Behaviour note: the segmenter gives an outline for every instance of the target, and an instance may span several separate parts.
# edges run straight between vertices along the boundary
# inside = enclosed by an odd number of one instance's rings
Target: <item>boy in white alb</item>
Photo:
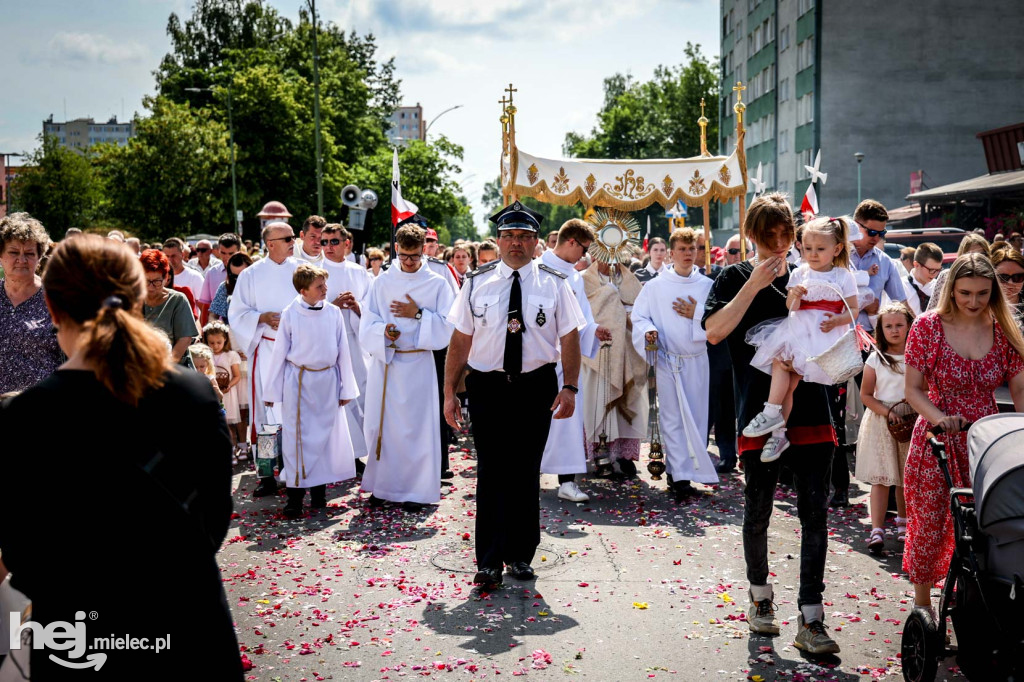
[[[359,394],[352,368],[344,320],[338,307],[326,303],[328,272],[307,262],[296,267],[293,277],[294,289],[300,293],[282,312],[268,371],[263,381],[263,397],[266,405],[282,402],[282,450],[288,501],[283,514],[291,519],[300,516],[306,487],[311,489],[312,508],[326,508],[326,484],[354,477],[355,469],[350,433],[342,408]]]
[[[713,283],[694,266],[696,255],[696,235],[691,228],[678,228],[671,234],[669,244],[673,267],[647,283],[635,301],[632,313],[632,342],[639,355],[647,357],[646,345],[657,344],[657,380],[661,431],[667,456],[667,469],[678,502],[695,493],[689,482],[718,483],[718,475],[706,450],[710,385],[710,372],[705,332],[700,323],[705,301]]]
[[[435,408],[438,403],[438,384],[432,351],[447,347],[453,327],[446,319],[455,296],[448,282],[428,269],[423,261],[424,229],[414,225],[405,225],[396,232],[397,265],[393,265],[374,281],[362,308],[359,337],[363,348],[371,357],[372,363],[368,369],[364,434],[369,453],[362,481],[362,489],[371,493],[370,504],[377,507],[386,501],[401,502],[405,511],[419,511],[424,505],[440,502],[440,427]]]

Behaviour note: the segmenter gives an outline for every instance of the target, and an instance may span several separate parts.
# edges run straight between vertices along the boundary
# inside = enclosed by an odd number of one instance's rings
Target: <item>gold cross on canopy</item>
[[[518,91],[517,89],[513,88],[513,84],[511,82],[504,92],[508,92],[509,96],[508,100],[508,104],[512,104],[513,97],[513,93]]]

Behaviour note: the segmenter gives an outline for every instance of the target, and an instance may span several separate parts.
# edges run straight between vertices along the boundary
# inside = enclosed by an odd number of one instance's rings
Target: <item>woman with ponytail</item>
[[[38,435],[32,450],[3,457],[5,492],[0,501],[0,550],[14,586],[33,600],[32,619],[44,627],[61,622],[83,626],[89,639],[111,635],[149,638],[150,649],[112,649],[92,676],[104,679],[242,679],[240,655],[215,556],[227,532],[231,514],[231,444],[220,406],[207,379],[174,366],[165,339],[141,318],[146,279],[140,261],[119,243],[86,234],[56,247],[43,278],[45,298],[59,343],[68,360],[54,374],[1,405],[0,432]],[[32,679],[63,679],[78,672],[53,662],[52,657],[85,664],[87,653],[40,648],[31,650]],[[153,645],[160,637],[167,647],[158,654]],[[96,622],[75,615],[97,613]]]

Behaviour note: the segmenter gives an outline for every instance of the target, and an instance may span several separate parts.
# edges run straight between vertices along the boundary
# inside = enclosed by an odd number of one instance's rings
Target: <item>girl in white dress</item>
[[[857,314],[857,290],[855,278],[848,268],[850,262],[847,224],[842,218],[818,218],[805,225],[803,233],[803,264],[791,273],[788,284],[787,306],[792,312],[788,317],[767,322],[752,328],[747,335],[747,342],[758,348],[750,365],[772,375],[769,397],[764,408],[743,430],[743,435],[750,438],[771,434],[762,451],[761,462],[775,461],[790,444],[785,434],[786,421],[792,408],[792,394],[800,380],[829,385],[834,383],[820,367],[809,359],[825,351],[842,337]]]
[[[240,411],[239,391],[242,380],[241,359],[238,353],[231,349],[228,326],[218,320],[207,324],[203,330],[204,341],[213,353],[213,362],[223,394],[223,402],[226,420],[235,450],[236,461],[243,461],[247,449],[245,431],[247,427],[242,423]]]
[[[867,410],[860,426],[857,444],[856,478],[871,485],[870,502],[870,513],[872,528],[868,541],[868,549],[874,553],[880,552],[884,546],[884,523],[890,486],[896,486],[898,540],[905,541],[906,525],[906,507],[903,489],[903,474],[910,442],[898,443],[888,429],[890,407],[905,398],[905,371],[904,352],[908,333],[913,321],[913,316],[909,308],[901,302],[887,304],[880,312],[875,328],[875,340],[877,348],[866,361],[861,388],[861,399]]]

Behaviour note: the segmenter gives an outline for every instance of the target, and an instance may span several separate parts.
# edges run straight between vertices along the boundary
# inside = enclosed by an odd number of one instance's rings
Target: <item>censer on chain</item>
[[[601,418],[601,432],[598,436],[598,442],[594,450],[594,463],[599,477],[609,477],[613,471],[610,456],[610,451],[607,441],[607,426],[608,410],[605,404],[603,420]],[[595,423],[597,416],[602,408],[602,404],[607,402],[608,384],[606,359],[608,346],[603,344],[599,351],[599,373],[604,389],[600,400],[596,401],[595,410]]]
[[[652,480],[660,480],[666,469],[662,447],[659,420],[659,409],[656,380],[657,348],[657,343],[648,343],[645,347],[647,362],[649,366],[648,372],[649,428],[650,452],[647,467],[648,471],[651,475]]]

